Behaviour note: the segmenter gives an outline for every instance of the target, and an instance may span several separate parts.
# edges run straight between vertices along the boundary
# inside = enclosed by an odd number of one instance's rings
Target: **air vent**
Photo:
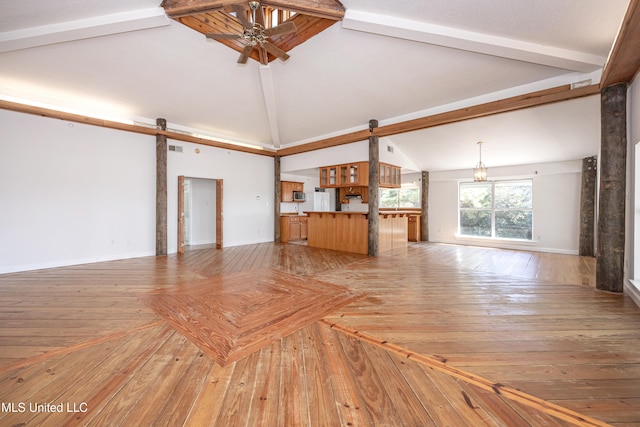
[[[592,84],[592,80],[590,79],[586,80],[580,81],[579,82],[575,82],[571,84],[571,90],[589,86]]]
[[[387,146],[387,151],[391,153],[395,152],[394,151],[394,148],[392,146],[388,145]]]
[[[183,152],[183,148],[182,146],[170,145],[168,147],[169,152],[170,151],[179,152]]]

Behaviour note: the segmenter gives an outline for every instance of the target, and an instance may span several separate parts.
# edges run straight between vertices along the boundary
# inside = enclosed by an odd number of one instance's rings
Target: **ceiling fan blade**
[[[287,21],[275,27],[271,28],[265,30],[265,35],[270,36],[285,34],[295,32],[296,30],[296,24],[291,21]]]
[[[237,39],[241,37],[240,35],[236,34],[222,34],[212,33],[208,33],[204,35],[206,36],[206,38],[219,40],[228,39]]]
[[[224,9],[227,11],[234,12],[236,17],[240,22],[243,26],[245,28],[249,29],[253,27],[253,26],[248,19],[246,13],[245,8],[239,4],[235,3],[231,4],[225,6]]]
[[[269,42],[265,42],[267,43],[264,43],[264,48],[270,53],[280,59],[284,61],[288,60],[290,56],[284,51],[276,46]]]
[[[260,63],[263,65],[268,65],[268,56],[264,46],[257,48],[259,49],[259,53]],[[266,42],[265,45],[267,44]]]
[[[249,57],[254,46],[250,45],[247,45],[243,50],[237,62],[237,63],[242,64],[246,64]]]

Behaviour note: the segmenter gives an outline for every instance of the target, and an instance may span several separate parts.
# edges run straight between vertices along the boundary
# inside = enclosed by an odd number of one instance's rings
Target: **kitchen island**
[[[308,217],[308,246],[364,254],[368,254],[368,212],[314,212],[305,212]],[[407,247],[407,226],[408,214],[401,212],[380,212],[379,217],[379,253],[383,253],[388,251]]]

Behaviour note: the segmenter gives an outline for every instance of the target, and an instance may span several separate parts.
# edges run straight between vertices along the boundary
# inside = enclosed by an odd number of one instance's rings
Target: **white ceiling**
[[[103,115],[151,122],[162,116],[175,128],[191,129],[220,138],[270,147],[284,147],[368,127],[369,119],[378,119],[382,125],[591,78],[596,84],[629,0],[393,0],[342,0],[347,12],[345,19],[290,51],[291,58],[285,63],[276,60],[265,67],[252,60],[246,65],[237,65],[237,52],[165,17],[156,0],[3,0],[0,4],[0,94]],[[422,170],[464,169],[477,160],[476,140],[484,140],[483,157],[490,166],[574,159],[596,154],[598,145],[599,97],[571,101],[560,113],[558,104],[389,137],[386,141],[396,146]]]

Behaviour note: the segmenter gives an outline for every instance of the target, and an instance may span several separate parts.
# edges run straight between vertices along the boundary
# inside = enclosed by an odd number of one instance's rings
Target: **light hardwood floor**
[[[640,425],[640,309],[628,297],[594,290],[594,259],[571,256],[424,243],[410,244],[409,249],[376,258],[293,245],[267,243],[230,248],[193,250],[181,256],[150,257],[20,273],[0,275],[0,425],[24,425],[311,426],[445,426]],[[179,332],[149,302],[149,295],[188,295],[195,288],[202,299],[202,284],[221,287],[225,277],[244,277],[238,273],[264,274],[272,269],[292,287],[309,282],[347,288],[361,297],[283,337],[277,337],[246,356],[221,366],[191,339]],[[265,299],[264,292],[248,288],[245,313]],[[261,332],[279,328],[271,315],[265,315]],[[197,312],[188,322],[208,322]]]

